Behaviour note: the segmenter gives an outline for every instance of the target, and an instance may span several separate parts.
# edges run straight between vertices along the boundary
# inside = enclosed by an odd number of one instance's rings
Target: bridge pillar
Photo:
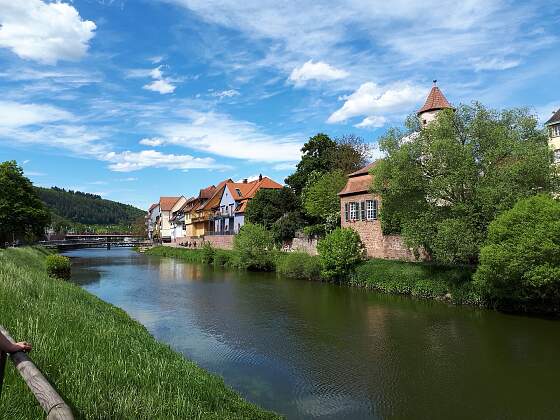
[[[110,250],[111,248],[111,241],[110,243],[111,238],[109,237],[107,237],[107,250]]]

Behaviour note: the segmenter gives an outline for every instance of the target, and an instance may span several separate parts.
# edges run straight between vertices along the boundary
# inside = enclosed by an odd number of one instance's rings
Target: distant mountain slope
[[[75,191],[67,191],[61,188],[53,187],[49,189],[38,187],[34,187],[41,200],[45,203],[54,214],[70,221],[87,225],[101,224],[102,225],[118,225],[131,224],[140,217],[145,215],[145,211],[138,209],[133,206],[109,200],[103,199],[97,195]]]

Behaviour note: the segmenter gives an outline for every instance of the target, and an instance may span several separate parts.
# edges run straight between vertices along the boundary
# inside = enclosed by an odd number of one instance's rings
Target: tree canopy
[[[381,150],[388,155],[374,169],[374,190],[384,198],[380,216],[384,233],[402,233],[409,246],[427,251],[436,261],[447,263],[473,263],[477,261],[479,250],[486,237],[488,224],[499,214],[512,207],[519,199],[552,190],[557,175],[551,164],[551,157],[545,133],[537,127],[537,119],[524,109],[513,109],[500,112],[487,109],[478,103],[471,106],[461,106],[454,112],[450,110],[441,111],[436,120],[421,130],[409,119],[407,132],[396,129],[390,130],[380,141]]]
[[[50,222],[50,213],[43,203],[37,195],[30,180],[24,176],[23,171],[15,161],[7,161],[0,164],[0,244],[10,242],[14,239],[24,239],[31,240],[43,235],[45,226]]]
[[[285,215],[292,212],[297,212],[300,206],[299,201],[295,194],[290,188],[285,187],[281,189],[262,189],[258,191],[248,205],[245,214],[246,221],[253,224],[259,224],[268,229],[272,228],[273,223]]]

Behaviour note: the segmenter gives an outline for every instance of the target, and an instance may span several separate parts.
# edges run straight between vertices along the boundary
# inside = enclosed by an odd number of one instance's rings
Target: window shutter
[[[347,201],[344,205],[345,209],[345,221],[348,222],[349,218],[349,204]]]
[[[365,202],[363,201],[360,202],[361,210],[361,220],[365,221],[366,219],[366,213]]]
[[[374,214],[373,218],[375,221],[378,217],[378,201],[376,200],[374,200],[373,203],[374,212],[372,213]]]

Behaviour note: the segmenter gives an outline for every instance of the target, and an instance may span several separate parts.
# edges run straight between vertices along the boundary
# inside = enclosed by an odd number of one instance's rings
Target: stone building
[[[384,235],[381,228],[381,224],[378,217],[381,204],[381,197],[370,192],[373,180],[370,170],[378,163],[376,161],[357,171],[348,175],[348,180],[343,190],[339,192],[341,211],[341,227],[351,227],[357,231],[366,248],[367,256],[371,258],[414,260],[415,258],[411,250],[407,248],[399,235]],[[432,121],[442,109],[454,109],[434,82],[434,84],[424,104],[417,114],[423,128]]]

